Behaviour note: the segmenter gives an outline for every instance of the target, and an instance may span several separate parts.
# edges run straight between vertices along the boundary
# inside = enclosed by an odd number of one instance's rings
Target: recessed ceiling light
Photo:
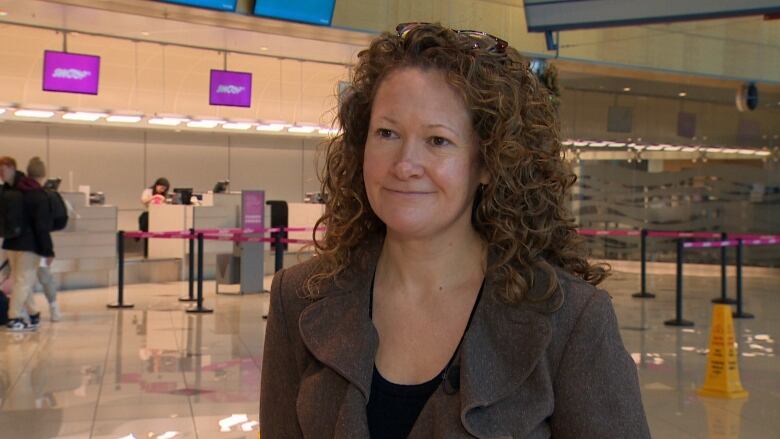
[[[687,96],[687,93],[683,91],[684,92],[679,92],[678,95],[679,97],[683,97]]]
[[[158,117],[149,119],[148,123],[154,125],[173,126],[177,126],[183,122],[187,122],[187,119],[168,117]]]
[[[14,112],[14,115],[19,117],[36,118],[50,118],[54,116],[54,112],[50,111],[38,110],[18,110]]]
[[[246,122],[232,122],[230,123],[225,123],[223,124],[223,128],[227,129],[236,130],[246,130],[251,128],[252,127],[252,123]]]
[[[216,128],[219,124],[224,123],[224,121],[218,120],[200,120],[196,121],[192,121],[187,123],[187,127],[194,128]]]
[[[1,114],[5,113],[6,109],[4,108],[0,108],[0,114]]]
[[[106,117],[107,115],[103,113],[83,112],[70,112],[63,115],[63,119],[67,120],[84,121],[91,121],[93,122],[98,120],[103,117]]]
[[[312,126],[293,126],[286,129],[290,133],[303,133],[305,134],[312,133],[319,128]]]
[[[142,120],[142,116],[123,115],[111,115],[106,118],[106,122],[119,123],[136,123]]]
[[[146,31],[142,31],[140,34],[144,36],[149,36],[150,34],[150,33]]]
[[[258,125],[256,129],[257,131],[278,132],[283,131],[286,126],[285,124],[277,123],[274,123],[270,124],[266,124]]]
[[[631,90],[631,88],[629,87],[624,87],[623,90],[625,92],[630,92]]]
[[[4,11],[0,11],[0,16],[7,16],[8,14],[8,12]]]
[[[260,50],[262,51],[266,51],[269,49],[266,47],[261,47]]]

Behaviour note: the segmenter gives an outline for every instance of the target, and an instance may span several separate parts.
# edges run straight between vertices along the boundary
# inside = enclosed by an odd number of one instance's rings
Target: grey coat
[[[558,269],[537,270],[530,295],[543,294],[551,276],[557,276],[560,286],[548,300],[536,306],[527,303],[512,307],[501,302],[496,293],[501,287],[493,276],[487,277],[483,295],[455,362],[459,375],[458,392],[445,392],[441,385],[426,404],[410,433],[409,439],[436,438],[650,438],[642,405],[636,369],[621,340],[614,311],[608,294]],[[280,271],[273,279],[262,370],[260,420],[263,439],[307,438],[369,438],[366,415],[378,335],[369,317],[369,286],[379,253],[378,245],[370,245],[361,265],[322,289],[317,300],[302,299],[302,285],[314,266],[311,261]]]

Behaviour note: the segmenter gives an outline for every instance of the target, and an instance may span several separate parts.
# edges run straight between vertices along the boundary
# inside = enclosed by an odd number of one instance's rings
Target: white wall
[[[320,185],[316,178],[315,159],[321,140],[249,134],[194,133],[103,127],[53,125],[42,123],[5,122],[0,124],[0,155],[10,155],[16,159],[20,168],[24,170],[30,158],[37,155],[46,162],[50,176],[63,178],[62,187],[67,190],[72,182],[74,189],[81,185],[90,185],[93,191],[105,192],[107,204],[119,206],[119,228],[128,230],[137,228],[137,218],[142,210],[139,197],[143,189],[151,185],[157,177],[167,177],[174,187],[191,187],[198,191],[210,191],[217,180],[231,179],[231,190],[252,189],[266,190],[266,199],[281,199],[293,202],[302,202],[305,191],[318,191]]]

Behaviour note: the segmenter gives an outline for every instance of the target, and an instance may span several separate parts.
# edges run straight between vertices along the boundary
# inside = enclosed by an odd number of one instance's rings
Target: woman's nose
[[[407,179],[421,176],[423,173],[423,167],[420,159],[419,146],[410,141],[405,142],[400,150],[394,165],[394,171],[398,179]]]

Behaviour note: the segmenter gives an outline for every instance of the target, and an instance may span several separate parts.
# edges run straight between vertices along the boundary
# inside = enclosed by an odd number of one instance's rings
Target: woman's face
[[[479,183],[488,183],[488,173],[480,166],[478,156],[478,139],[472,127],[469,113],[462,100],[439,71],[406,68],[392,73],[379,85],[372,107],[369,131],[365,147],[363,176],[370,205],[379,218],[386,224],[388,231],[407,238],[430,238],[449,231],[466,232],[470,229],[471,210],[474,196]]]
[[[166,192],[167,190],[167,186],[159,184],[155,186],[155,193],[158,194],[162,194]]]

